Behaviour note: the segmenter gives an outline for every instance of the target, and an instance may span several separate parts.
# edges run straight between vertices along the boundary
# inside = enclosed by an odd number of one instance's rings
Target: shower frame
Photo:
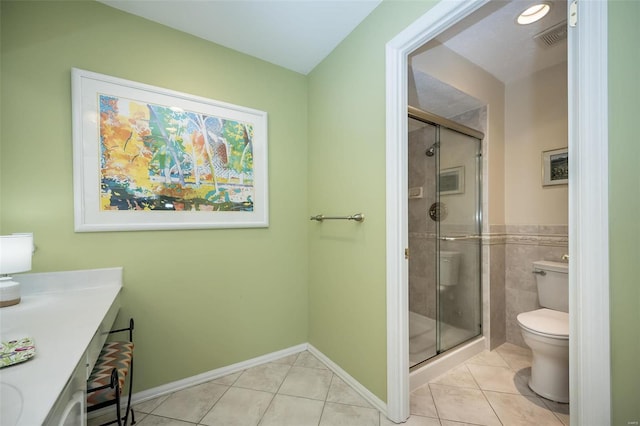
[[[436,274],[436,330],[436,353],[430,356],[414,365],[410,365],[410,371],[417,370],[438,357],[478,337],[483,335],[483,306],[482,299],[483,293],[482,270],[482,253],[483,249],[482,238],[482,213],[483,209],[482,176],[483,171],[482,164],[482,142],[485,136],[482,132],[459,123],[412,106],[408,106],[408,118],[436,126],[436,139],[433,146],[440,148],[442,142],[440,138],[440,128],[444,128],[478,140],[479,145],[476,158],[475,187],[475,222],[476,234],[452,237],[443,237],[440,233],[440,225],[436,225],[436,250],[437,258],[435,262]],[[479,320],[479,328],[478,333],[452,346],[441,351],[441,326],[442,316],[439,286],[440,267],[439,263],[440,253],[440,241],[455,241],[468,239],[477,239],[477,267],[478,297],[477,316]],[[440,172],[439,154],[436,158],[436,173]],[[440,203],[440,196],[436,195],[436,202]]]

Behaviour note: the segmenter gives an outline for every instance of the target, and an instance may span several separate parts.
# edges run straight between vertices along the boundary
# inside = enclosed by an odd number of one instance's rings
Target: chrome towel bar
[[[324,220],[352,220],[357,222],[361,222],[364,221],[364,215],[361,213],[357,213],[349,216],[325,216],[321,214],[315,216],[311,216],[309,220],[314,220],[320,222]]]
[[[445,241],[456,241],[463,240],[480,239],[483,237],[479,235],[463,235],[461,236],[442,236],[436,237],[440,240]]]

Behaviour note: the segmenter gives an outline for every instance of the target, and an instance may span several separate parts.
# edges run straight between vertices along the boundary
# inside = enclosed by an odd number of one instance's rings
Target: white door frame
[[[608,178],[607,5],[605,1],[580,1],[578,28],[570,28],[568,65],[569,95],[569,154],[571,169],[569,182],[570,316],[571,327],[570,354],[571,425],[606,425],[610,423],[610,358],[608,236]],[[404,251],[408,244],[407,213],[407,98],[408,54],[485,4],[489,0],[443,0],[386,44],[386,170],[387,312],[387,415],[393,422],[404,422],[409,416],[408,303],[408,265]]]

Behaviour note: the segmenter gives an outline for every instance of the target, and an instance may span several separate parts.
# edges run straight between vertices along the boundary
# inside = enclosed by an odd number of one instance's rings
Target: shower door
[[[437,341],[438,330],[436,322],[438,315],[437,295],[438,291],[437,253],[438,241],[435,237],[437,230],[436,222],[429,219],[428,210],[436,202],[437,182],[437,161],[436,148],[438,132],[437,126],[409,117],[408,152],[408,173],[409,196],[408,204],[409,278],[409,350],[410,366],[414,366],[438,354]]]
[[[463,342],[481,334],[481,241],[480,176],[481,134],[471,131],[473,136],[460,132],[467,129],[440,118],[448,127],[436,121],[432,115],[420,112],[409,116],[408,176],[409,196],[408,204],[409,262],[409,344],[410,366],[414,366]]]
[[[436,197],[440,210],[440,217],[437,222],[438,281],[437,336],[439,353],[481,334],[481,206],[480,189],[481,141],[471,136],[440,126],[439,131],[440,140]]]

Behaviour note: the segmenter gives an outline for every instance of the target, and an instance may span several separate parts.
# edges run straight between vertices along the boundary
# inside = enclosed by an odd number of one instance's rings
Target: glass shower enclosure
[[[484,136],[481,132],[409,106],[408,166],[409,300],[409,348],[410,366],[414,367],[482,333],[481,268],[481,143]]]

